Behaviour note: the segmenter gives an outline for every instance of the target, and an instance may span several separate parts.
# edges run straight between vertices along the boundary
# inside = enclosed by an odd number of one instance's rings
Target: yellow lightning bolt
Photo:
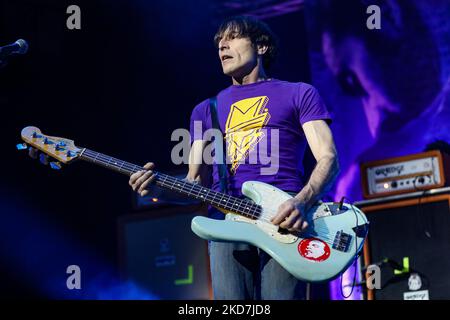
[[[230,109],[226,124],[225,137],[227,141],[227,153],[232,162],[231,171],[234,175],[242,159],[243,160],[248,157],[249,152],[253,150],[264,134],[261,130],[267,123],[270,119],[270,115],[265,107],[269,100],[267,96],[260,96],[241,100],[233,104]]]

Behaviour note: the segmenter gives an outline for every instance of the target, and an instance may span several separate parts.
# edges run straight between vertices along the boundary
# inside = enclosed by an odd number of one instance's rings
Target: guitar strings
[[[104,155],[100,153],[96,153],[86,149],[84,154],[88,153],[91,157],[95,156],[94,160],[108,160],[107,166],[111,166],[111,163],[113,160],[116,167],[118,162],[123,162],[119,168],[126,168],[130,172],[135,172],[139,170],[146,170],[139,166],[135,165]],[[162,174],[165,182],[172,183],[173,187],[177,183],[181,185],[181,190],[185,192],[191,193],[194,188],[196,187],[201,189],[202,187],[191,183],[174,178],[168,175]],[[314,229],[316,232],[315,237],[325,240],[334,241],[334,238],[327,236],[337,232],[337,230],[332,230],[328,228],[324,227],[315,227]],[[235,202],[239,202],[237,208],[232,206],[231,205],[232,209],[238,209],[242,210],[246,207],[253,207],[254,211],[260,209],[260,207],[254,207],[256,205],[248,200],[236,198],[232,198]],[[271,223],[270,219],[265,218],[258,215],[253,214],[249,212],[247,215],[251,216],[251,217]],[[212,196],[212,199],[207,198],[211,195],[206,194],[203,200],[212,200],[212,201],[217,200],[215,195]],[[190,191],[185,190],[186,185],[192,186]],[[224,194],[222,198],[226,196],[231,197]],[[229,200],[225,203],[227,203],[231,200]],[[209,189],[203,188],[205,190]],[[220,193],[216,193],[220,195]]]
[[[169,182],[174,186],[176,184],[181,185],[180,191],[184,192],[191,193],[195,187],[208,191],[208,193],[214,192],[216,194],[212,195],[212,199],[208,199],[209,194],[207,194],[203,197],[199,197],[203,200],[212,202],[217,200],[220,206],[224,204],[220,202],[225,196],[229,198],[225,204],[228,204],[229,201],[234,201],[237,205],[236,207],[230,206],[230,208],[225,207],[224,209],[233,210],[239,210],[244,211],[246,215],[256,219],[271,223],[270,219],[265,218],[259,214],[253,214],[259,211],[261,207],[247,200],[234,197],[211,190],[189,182],[178,179],[162,173],[155,172],[156,176],[161,175],[160,179],[164,179],[163,183]],[[82,155],[87,155],[86,159],[93,160],[94,164],[97,160],[102,160],[104,165],[126,171],[131,174],[141,170],[145,170],[144,168],[103,154],[85,148]],[[314,231],[319,231],[314,236],[321,239],[333,241],[333,237],[329,237],[332,233],[339,232],[336,230],[332,230],[326,227],[320,227],[314,227]],[[219,201],[216,199],[216,195],[223,196]],[[253,213],[249,211],[245,212],[249,207],[253,210]],[[184,188],[188,186],[192,187],[189,191]],[[199,192],[197,195],[191,194],[197,198],[200,194]],[[320,231],[325,232],[326,233],[321,233]]]
[[[174,188],[176,183],[181,186],[180,190],[189,194],[207,201],[213,202],[214,205],[222,206],[228,210],[238,210],[253,218],[260,218],[269,222],[269,220],[261,217],[260,213],[261,207],[247,200],[234,197],[214,191],[189,182],[184,181],[161,173],[155,172],[155,174],[160,176],[159,179],[164,179],[163,183],[170,182]],[[94,163],[101,159],[106,167],[112,167],[132,173],[145,169],[139,166],[95,152],[86,148],[82,155],[88,155],[87,160],[93,160]],[[196,187],[198,192],[196,195],[192,193]],[[203,196],[200,195],[201,191],[208,193]],[[225,198],[228,198],[225,203],[221,201]],[[190,185],[190,190],[185,189]],[[223,196],[220,200],[217,197]],[[232,205],[228,203],[234,201]]]
[[[117,159],[86,149],[84,154],[86,154],[95,161],[100,159],[108,162],[104,163],[107,166],[114,166],[120,170],[125,169],[130,173],[145,169],[139,166]],[[225,196],[229,198],[225,204],[227,205],[229,201],[234,200],[235,205],[237,201],[237,207],[230,206],[233,209],[242,210],[245,208],[252,208],[253,212],[258,212],[261,208],[248,200],[236,198],[231,196],[215,192],[212,196],[208,193],[215,191],[210,191],[204,187],[203,190],[209,191],[204,197],[199,197],[206,201],[210,200],[212,202],[217,201],[216,197],[217,195],[222,196],[219,202],[220,206],[224,204],[220,202]],[[188,193],[188,195],[193,191],[195,187],[202,189],[202,187],[164,174],[160,174],[164,180],[164,183],[169,181],[174,187],[176,183],[181,186],[181,190]],[[325,227],[314,227],[315,234],[313,236],[327,243],[332,246],[334,242],[334,238],[331,234],[338,232]],[[247,215],[266,222],[272,224],[270,220],[258,214],[254,214],[249,211],[245,214]],[[190,186],[191,190],[185,190],[186,186]],[[117,163],[121,163],[120,167]],[[212,197],[212,199],[208,199],[208,197]],[[197,196],[200,194],[200,191]]]

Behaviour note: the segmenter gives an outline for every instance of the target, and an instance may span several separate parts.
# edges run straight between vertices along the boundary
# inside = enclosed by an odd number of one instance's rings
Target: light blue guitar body
[[[242,187],[242,193],[262,207],[262,213],[258,219],[252,219],[232,213],[227,213],[225,220],[217,220],[200,216],[193,218],[191,226],[193,232],[203,239],[216,241],[231,242],[244,242],[258,247],[267,253],[298,279],[309,282],[317,282],[330,280],[339,276],[350,266],[362,248],[368,228],[368,222],[366,216],[357,208],[345,203],[339,209],[339,203],[323,203],[310,209],[306,215],[309,226],[303,233],[288,233],[268,221],[275,215],[280,204],[293,197],[285,192],[268,184],[255,181],[246,181]]]

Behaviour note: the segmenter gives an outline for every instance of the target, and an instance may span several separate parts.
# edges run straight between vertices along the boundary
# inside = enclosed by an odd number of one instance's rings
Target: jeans
[[[215,300],[306,300],[306,283],[297,279],[289,273],[276,261],[269,255],[262,250],[254,246],[243,243],[234,243],[209,241],[208,246],[210,258],[210,264],[212,280],[213,296]],[[297,193],[292,192],[288,192],[293,196]],[[218,213],[217,209],[212,209]]]
[[[213,295],[216,300],[302,300],[306,299],[306,283],[299,281],[289,273],[277,262],[266,253],[257,247],[243,243],[230,243],[209,241],[210,262],[212,281]]]

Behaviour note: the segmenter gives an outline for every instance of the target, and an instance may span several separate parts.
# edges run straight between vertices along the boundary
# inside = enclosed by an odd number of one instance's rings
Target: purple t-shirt
[[[302,160],[307,142],[302,127],[304,123],[314,120],[331,120],[330,115],[316,89],[311,85],[304,83],[294,83],[274,79],[245,85],[233,85],[220,92],[217,96],[217,108],[220,128],[226,141],[226,148],[228,175],[228,188],[232,195],[240,196],[242,183],[249,180],[255,180],[268,183],[285,191],[299,192],[303,186],[301,178],[303,173]],[[202,134],[207,130],[212,128],[209,102],[209,98],[196,106],[191,113],[190,130],[192,140],[202,139]],[[213,189],[219,192],[220,186],[217,165],[213,165]]]

